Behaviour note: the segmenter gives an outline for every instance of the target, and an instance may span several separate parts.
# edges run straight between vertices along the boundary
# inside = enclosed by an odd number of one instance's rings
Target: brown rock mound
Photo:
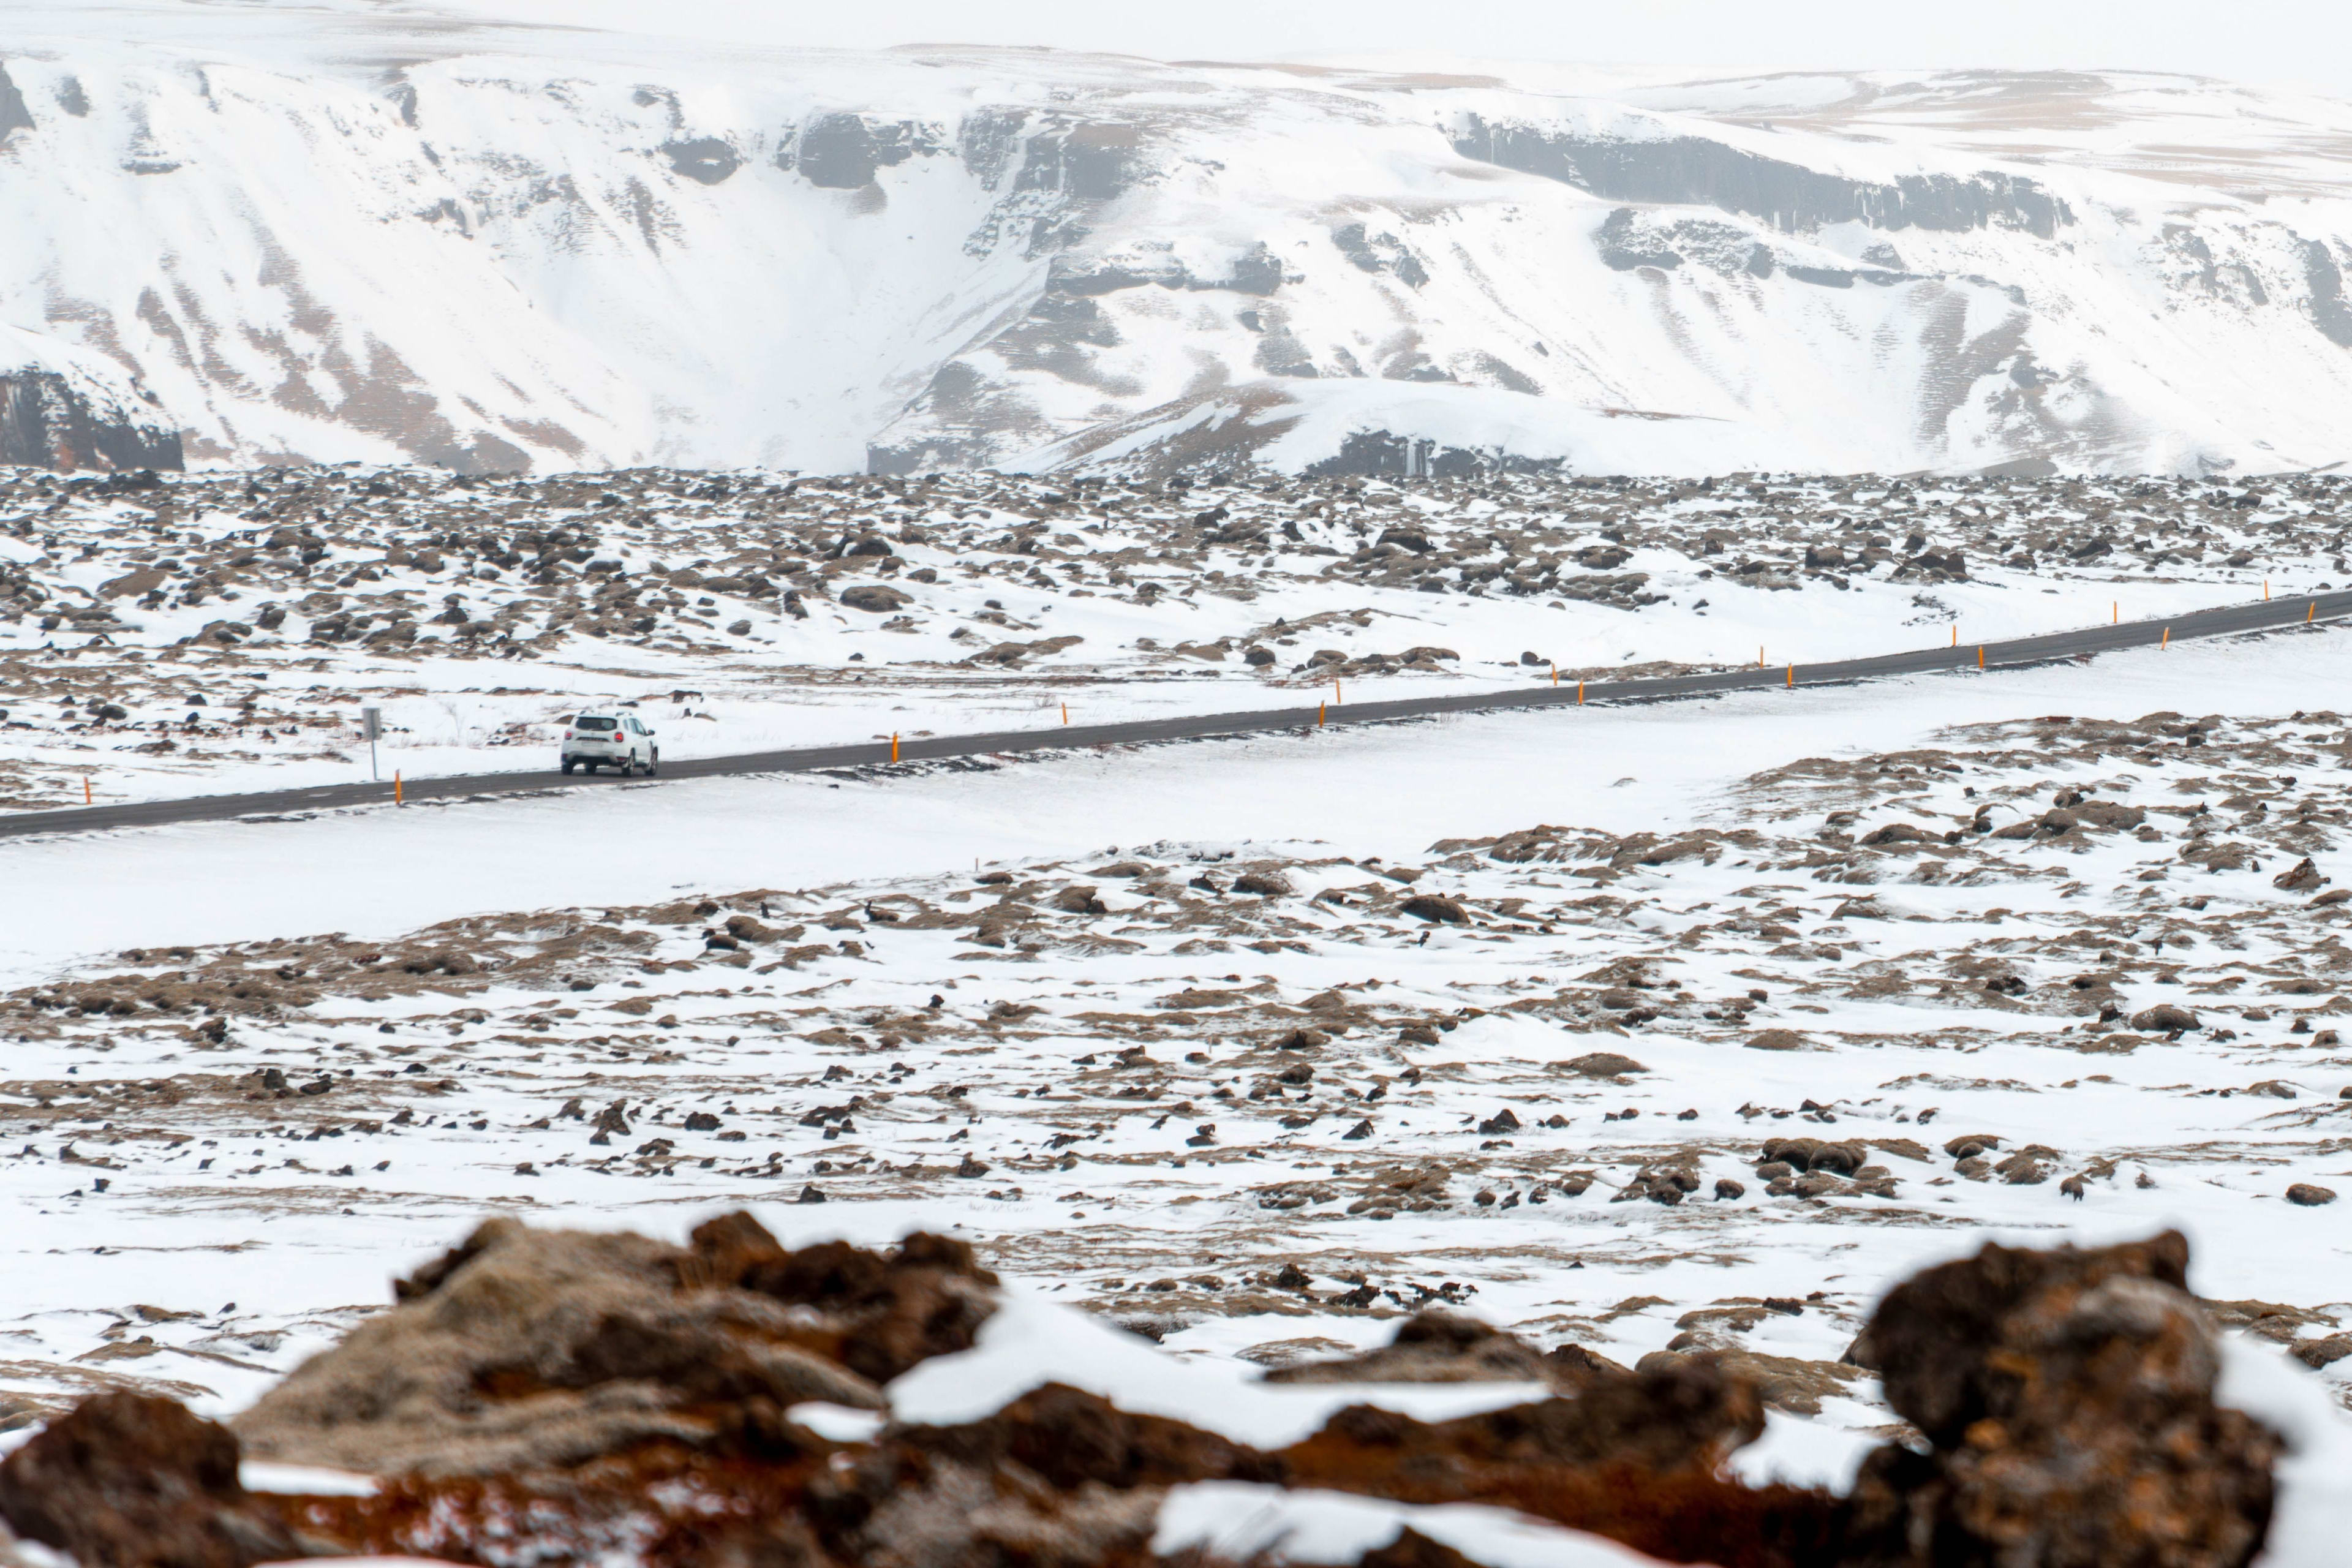
[[[266,1513],[251,1508],[238,1479],[239,1445],[227,1429],[194,1415],[173,1400],[110,1391],[90,1396],[0,1463],[0,1517],[20,1536],[57,1549],[94,1568],[243,1568],[259,1562],[309,1555],[309,1547]]]
[[[1400,1325],[1390,1345],[1352,1356],[1294,1364],[1267,1372],[1266,1383],[1341,1383],[1362,1382],[1438,1383],[1515,1381],[1549,1382],[1561,1370],[1533,1348],[1506,1331],[1469,1318],[1432,1309],[1415,1313]]]
[[[1349,1406],[1308,1439],[1277,1454],[1291,1486],[1328,1488],[1420,1503],[1475,1500],[1509,1507],[1570,1527],[1601,1534],[1667,1562],[1712,1563],[1723,1568],[1820,1568],[1833,1563],[1841,1510],[1827,1493],[1780,1486],[1748,1488],[1718,1474],[1721,1458],[1761,1432],[1764,1414],[1753,1388],[1700,1355],[1657,1373],[1630,1373],[1595,1358],[1579,1394],[1434,1425],[1369,1406]]]
[[[2006,1568],[2007,1564],[2158,1565],[2168,1568],[2240,1568],[2262,1547],[2271,1510],[2277,1438],[2245,1415],[2213,1405],[2219,1359],[2211,1324],[2185,1287],[2188,1243],[2170,1231],[2147,1242],[2099,1249],[2032,1251],[1989,1245],[1973,1258],[1928,1270],[1891,1291],[1866,1332],[1891,1405],[1928,1437],[1931,1454],[1883,1447],[1865,1462],[1851,1503],[1849,1568]]]
[[[402,1304],[297,1370],[233,1424],[252,1455],[380,1473],[471,1475],[562,1468],[653,1439],[755,1451],[798,1443],[784,1428],[782,1411],[808,1399],[879,1409],[878,1384],[929,1354],[966,1347],[991,1309],[986,1275],[961,1244],[917,1234],[887,1257],[836,1243],[790,1252],[746,1215],[708,1222],[686,1250],[635,1236],[530,1230],[506,1217],[485,1222],[466,1243],[395,1287]]]

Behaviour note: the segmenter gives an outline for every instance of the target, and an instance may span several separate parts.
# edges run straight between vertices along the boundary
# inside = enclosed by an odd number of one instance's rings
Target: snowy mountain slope
[[[2085,75],[1804,76],[1689,82],[1536,67],[1501,77],[1362,66],[1177,64],[1037,51],[940,48],[865,55],[741,49],[437,16],[61,6],[15,11],[0,27],[0,319],[100,352],[154,388],[197,461],[417,458],[476,471],[661,463],[844,469],[1088,462],[1110,447],[1136,464],[1328,461],[1364,431],[1392,467],[1451,446],[1608,468],[2267,469],[2337,462],[2352,395],[2352,106],[2185,79]]]

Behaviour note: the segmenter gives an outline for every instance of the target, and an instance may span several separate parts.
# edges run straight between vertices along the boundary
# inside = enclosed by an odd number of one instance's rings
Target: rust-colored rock
[[[2278,1438],[2250,1417],[2212,1402],[2220,1360],[2211,1324],[2184,1287],[2189,1247],[2177,1232],[2149,1241],[2094,1250],[1985,1247],[1973,1258],[1928,1270],[1891,1291],[1866,1332],[1890,1404],[1929,1439],[1928,1455],[1889,1445],[1865,1461],[1852,1500],[1845,1568],[2242,1568],[2262,1546],[2270,1516]]]
[[[1727,1455],[1762,1434],[1764,1408],[1752,1384],[1725,1373],[1712,1357],[1698,1354],[1655,1372],[1592,1375],[1580,1394],[1432,1425],[1372,1406],[1349,1406],[1314,1435],[1279,1454],[1297,1484],[1328,1486],[1412,1501],[1457,1500],[1494,1495],[1513,1473],[1560,1467],[1623,1466],[1655,1472],[1692,1469],[1710,1472]]]
[[[252,1507],[238,1480],[239,1447],[228,1429],[194,1415],[174,1401],[124,1392],[93,1394],[0,1463],[0,1517],[20,1537],[58,1549],[89,1568],[237,1568],[261,1562],[309,1555],[309,1547],[265,1512]]]
[[[1763,1409],[1753,1386],[1723,1372],[1713,1357],[1694,1356],[1655,1373],[1629,1373],[1599,1357],[1561,1358],[1561,1373],[1584,1380],[1578,1394],[1433,1425],[1369,1406],[1349,1406],[1312,1436],[1277,1454],[1293,1486],[1327,1488],[1418,1503],[1482,1500],[1608,1537],[1667,1562],[1713,1563],[1724,1568],[1815,1568],[1833,1562],[1842,1510],[1827,1493],[1780,1486],[1748,1488],[1719,1474],[1722,1458],[1762,1432]]]

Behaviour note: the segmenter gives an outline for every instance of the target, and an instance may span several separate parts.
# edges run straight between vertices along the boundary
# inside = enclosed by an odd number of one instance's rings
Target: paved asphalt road
[[[1645,702],[1763,688],[1846,683],[1880,677],[1976,667],[2017,668],[2160,642],[2286,627],[2352,613],[2352,591],[2262,601],[2182,615],[1987,644],[1937,647],[1864,658],[1710,674],[1589,683],[1580,699],[1592,703]],[[908,739],[898,747],[898,761],[913,762],[1278,731],[1326,724],[1362,725],[1444,714],[1575,705],[1580,698],[1574,686],[1544,683],[1516,690],[1260,710],[992,733]],[[272,816],[392,802],[393,785],[367,783],[99,806],[0,814],[0,837]],[[667,761],[660,778],[673,780],[872,766],[894,761],[889,742]],[[547,771],[482,773],[404,781],[404,798],[415,801],[500,795],[559,788],[596,788],[610,778]]]

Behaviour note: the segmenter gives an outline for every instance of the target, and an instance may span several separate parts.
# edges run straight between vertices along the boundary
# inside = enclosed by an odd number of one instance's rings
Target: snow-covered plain
[[[1161,1350],[1106,1335],[1102,1378],[1147,1398],[1189,1363],[1219,1389],[1255,1366],[1384,1341],[1400,1309],[1433,1299],[1617,1358],[1715,1346],[1749,1356],[1780,1409],[1758,1471],[1832,1481],[1887,1414],[1870,1380],[1836,1359],[1888,1283],[1990,1237],[2106,1240],[2180,1226],[2196,1246],[2195,1285],[2284,1388],[2341,1392],[2347,1299],[2338,1210],[2289,1205],[2288,1184],[2345,1185],[2340,908],[2273,883],[2307,854],[2326,877],[2352,803],[2351,649],[2326,627],[2029,671],[1034,760],[983,771],[735,781],[5,845],[14,921],[0,1186],[11,1209],[5,1395],[26,1420],[79,1389],[122,1381],[230,1409],[384,1300],[383,1284],[489,1210],[675,1235],[717,1206],[750,1204],[787,1241],[953,1227],[1043,1310],[1064,1302],[1150,1332]],[[1865,1168],[1770,1194],[1762,1142],[1797,1134],[1866,1144]],[[1009,1316],[997,1349],[1013,1384],[1074,1363],[1076,1339]],[[2117,808],[2055,836],[1999,837],[2045,816],[2062,790]],[[910,1375],[908,1406],[980,1384],[941,1363]],[[1404,898],[1459,899],[1466,924],[1408,916]],[[2179,1036],[2129,1019],[2168,1002],[2198,1015]],[[1250,872],[1288,882],[1270,897],[1235,887]],[[1924,841],[1861,839],[1904,822]]]

